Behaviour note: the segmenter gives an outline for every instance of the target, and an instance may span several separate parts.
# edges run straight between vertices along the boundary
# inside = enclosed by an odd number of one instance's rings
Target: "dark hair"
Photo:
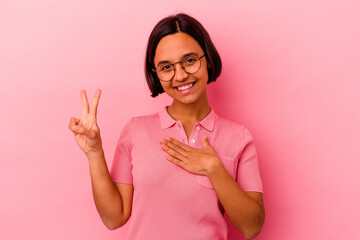
[[[222,69],[221,59],[215,47],[212,42],[208,33],[202,25],[195,19],[183,13],[180,13],[175,15],[171,15],[159,21],[152,31],[149,37],[147,46],[145,62],[145,75],[147,83],[152,94],[151,96],[154,97],[164,92],[156,73],[151,70],[155,69],[154,62],[154,58],[157,46],[160,40],[167,35],[179,32],[183,32],[188,34],[196,40],[204,51],[207,60],[211,67],[208,71],[209,76],[208,83],[216,81],[220,74]]]

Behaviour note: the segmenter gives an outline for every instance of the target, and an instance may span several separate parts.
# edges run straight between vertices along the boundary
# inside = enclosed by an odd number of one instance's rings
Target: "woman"
[[[179,14],[162,19],[154,28],[149,38],[146,56],[145,67],[146,78],[153,97],[163,92],[173,98],[172,104],[163,108],[159,113],[133,118],[124,127],[117,144],[110,173],[104,158],[99,129],[96,122],[96,113],[101,91],[97,90],[89,110],[86,94],[82,89],[81,94],[83,107],[81,119],[71,118],[69,126],[75,136],[77,143],[85,153],[89,161],[94,200],[102,220],[109,229],[115,229],[125,224],[132,215],[127,239],[207,239],[227,239],[227,226],[224,216],[224,211],[239,231],[248,239],[255,237],[261,230],[264,220],[264,209],[262,195],[262,186],[254,142],[250,133],[244,126],[225,119],[217,115],[209,105],[206,90],[207,84],[217,79],[221,71],[221,60],[207,32],[197,20],[185,14]]]

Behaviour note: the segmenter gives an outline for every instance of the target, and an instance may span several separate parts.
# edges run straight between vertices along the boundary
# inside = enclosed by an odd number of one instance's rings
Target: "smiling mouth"
[[[174,87],[181,91],[186,90],[192,87],[195,83],[196,82],[192,82],[192,83],[179,87]]]

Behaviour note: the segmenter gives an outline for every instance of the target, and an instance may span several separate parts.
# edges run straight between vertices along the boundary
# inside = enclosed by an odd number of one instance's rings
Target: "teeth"
[[[176,88],[180,90],[184,90],[188,89],[193,86],[193,83],[190,84],[185,86],[179,87]]]

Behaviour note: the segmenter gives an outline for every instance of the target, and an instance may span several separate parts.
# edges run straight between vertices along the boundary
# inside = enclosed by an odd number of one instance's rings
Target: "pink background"
[[[122,128],[130,117],[156,112],[171,100],[165,95],[152,99],[144,79],[143,66],[147,38],[155,24],[166,15],[183,11],[196,17],[209,32],[223,60],[223,73],[217,82],[208,86],[210,103],[218,114],[244,124],[252,133],[256,142],[265,194],[266,220],[262,233],[255,239],[274,240],[341,239],[358,239],[360,183],[359,179],[360,133],[360,4],[358,0],[330,1],[309,0],[305,1],[193,1],[87,1],[74,0],[58,1],[40,0],[34,1],[0,0],[0,144],[1,148],[0,167],[0,239],[89,239],[121,239],[126,233],[126,227],[110,232],[102,223],[93,203],[87,159],[78,147],[67,126],[71,116],[80,117],[81,111],[80,90],[85,88],[91,100],[97,87],[103,90],[98,111],[98,119],[107,162],[111,164],[116,142]],[[230,239],[242,239],[231,227]]]

